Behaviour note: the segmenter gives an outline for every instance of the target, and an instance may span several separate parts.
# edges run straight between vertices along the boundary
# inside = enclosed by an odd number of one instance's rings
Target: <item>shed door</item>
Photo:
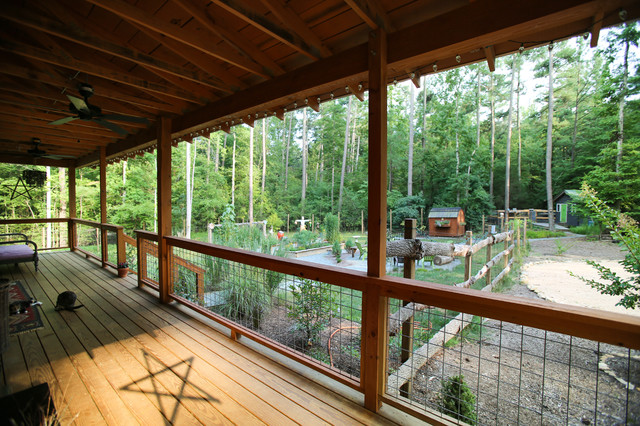
[[[568,208],[568,204],[560,204],[560,222],[562,223],[566,223],[567,221]]]

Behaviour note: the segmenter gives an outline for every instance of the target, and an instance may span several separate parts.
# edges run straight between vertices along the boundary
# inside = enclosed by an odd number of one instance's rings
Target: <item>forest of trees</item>
[[[465,209],[468,224],[477,229],[483,215],[502,208],[548,208],[549,193],[553,197],[565,189],[578,189],[584,180],[589,183],[605,201],[640,220],[640,97],[638,51],[639,25],[630,23],[602,34],[599,48],[591,49],[583,36],[496,59],[496,70],[492,74],[484,62],[422,77],[420,89],[405,81],[388,86],[388,206],[393,212],[394,227],[405,217],[420,217],[421,207],[425,215],[433,206],[459,206]],[[174,147],[172,176],[173,234],[206,233],[206,224],[219,222],[226,205],[234,204],[237,222],[267,220],[274,229],[286,228],[287,214],[293,220],[314,215],[319,220],[329,213],[339,215],[342,229],[359,229],[363,210],[366,222],[367,194],[367,101],[351,96],[322,103],[319,114],[306,107],[287,113],[283,121],[275,117],[257,120],[253,129],[245,125],[234,126],[229,134],[217,132]],[[125,226],[128,234],[135,229],[155,229],[155,154],[148,154],[108,166],[108,222]],[[50,168],[48,185],[33,194],[33,199],[9,199],[20,171],[34,166],[0,165],[0,217],[7,218],[47,217],[47,188],[51,187],[49,209],[51,217],[67,216],[67,170]],[[99,219],[98,168],[77,169],[77,211],[80,218]]]

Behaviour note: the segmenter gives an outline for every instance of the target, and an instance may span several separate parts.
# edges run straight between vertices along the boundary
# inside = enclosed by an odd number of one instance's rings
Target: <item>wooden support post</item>
[[[160,117],[157,123],[157,183],[158,205],[158,257],[159,279],[159,296],[161,303],[168,303],[170,300],[169,295],[171,292],[171,280],[169,268],[169,248],[164,237],[171,235],[171,125],[171,120],[166,117]]]
[[[116,232],[117,242],[117,264],[119,264],[127,262],[126,253],[126,245],[124,235],[124,231],[123,227],[118,227]]]
[[[470,249],[466,254],[465,259],[465,264],[464,281],[466,281],[470,279],[472,271],[472,253]],[[472,246],[473,244],[473,236],[472,231],[466,231],[467,245]]]
[[[384,30],[378,29],[369,33],[368,59],[369,63],[369,151],[368,174],[369,178],[368,195],[368,260],[367,275],[375,277],[383,277],[386,273],[386,187],[387,165],[387,88],[386,84],[387,54],[387,38]],[[370,285],[363,292],[363,311],[361,385],[365,399],[364,403],[366,408],[376,413],[379,409],[386,384],[386,361],[388,310],[387,298],[382,297],[378,285]]]
[[[69,193],[68,195],[69,201],[68,199],[69,217],[71,219],[75,219],[77,214],[76,187],[76,171],[75,167],[70,167],[68,171],[68,177],[69,181],[68,188]],[[77,246],[77,228],[76,224],[74,220],[68,220],[68,235],[69,247],[71,251],[75,251]]]
[[[100,161],[99,165],[100,181],[99,183],[100,187],[100,224],[107,224],[107,196],[106,192],[107,188],[106,177],[106,170],[107,166],[106,159],[106,147],[102,146],[100,150]],[[100,230],[102,255],[101,258],[103,268],[107,266],[108,256],[108,251],[107,230],[101,226]]]
[[[523,236],[523,241],[525,248],[527,244],[527,220],[525,217],[524,221]]]
[[[420,221],[420,227],[423,227],[424,226],[423,221],[423,216],[424,208],[421,207],[420,210],[420,216],[421,214]]]
[[[486,263],[488,263],[493,257],[492,252],[493,242],[492,242],[486,246]],[[492,281],[491,276],[491,268],[489,268],[486,274],[486,286],[490,285]],[[490,238],[492,235],[490,232],[486,238]]]
[[[402,324],[401,347],[401,363],[405,363],[413,353],[414,331],[414,317],[413,315]],[[417,220],[409,218],[405,219],[404,239],[416,239],[416,228]],[[404,278],[415,279],[415,259],[404,257]],[[406,398],[410,398],[412,391],[412,386],[413,380],[410,379],[400,387],[400,395]],[[401,305],[407,306],[411,301],[403,301]]]

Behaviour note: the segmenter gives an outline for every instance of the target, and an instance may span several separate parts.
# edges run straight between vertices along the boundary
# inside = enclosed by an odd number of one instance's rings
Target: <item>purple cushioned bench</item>
[[[25,234],[17,233],[10,233],[8,234],[0,234],[0,260],[0,264],[14,264],[17,266],[18,263],[33,261],[37,273],[38,267],[38,255],[36,243],[28,239]]]

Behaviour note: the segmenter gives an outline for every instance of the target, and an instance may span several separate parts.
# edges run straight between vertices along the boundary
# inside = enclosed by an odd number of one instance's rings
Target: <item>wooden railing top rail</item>
[[[126,234],[123,234],[123,238],[125,242],[126,243],[135,246],[137,245],[136,239]]]
[[[69,218],[26,218],[22,219],[0,219],[0,225],[7,224],[23,224],[44,223],[56,223],[67,222],[71,219]]]
[[[287,274],[324,282],[343,287],[359,290],[374,286],[379,287],[381,296],[441,307],[457,311],[505,321],[635,349],[640,349],[640,318],[633,316],[574,306],[554,303],[542,300],[526,299],[504,294],[483,292],[478,290],[460,288],[439,284],[388,276],[380,278],[370,277],[364,272],[323,265],[316,266],[307,262],[294,259],[288,259],[171,236],[165,238],[170,245],[213,256]]]
[[[117,232],[119,229],[123,229],[123,226],[104,223],[105,224],[95,221],[83,219],[73,218],[68,220],[75,222],[74,223],[102,229],[109,231]]]
[[[140,237],[149,240],[153,241],[158,242],[158,234],[154,232],[147,231],[141,230],[135,230],[134,232]]]

